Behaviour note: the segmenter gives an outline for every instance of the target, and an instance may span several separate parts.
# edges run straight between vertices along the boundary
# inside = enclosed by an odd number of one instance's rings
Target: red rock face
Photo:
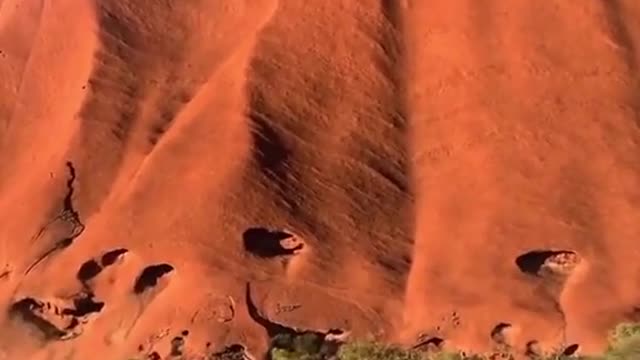
[[[636,245],[640,232],[640,137],[638,113],[638,62],[640,5],[633,1],[417,1],[347,0],[302,2],[271,0],[249,1],[68,0],[46,1],[2,0],[0,6],[0,215],[0,305],[4,323],[0,352],[10,358],[87,359],[103,353],[113,358],[187,356],[229,352],[261,357],[275,333],[308,334],[324,339],[373,338],[426,349],[458,349],[522,355],[556,350],[568,353],[598,351],[605,345],[607,331],[621,321],[638,319],[640,255]]]

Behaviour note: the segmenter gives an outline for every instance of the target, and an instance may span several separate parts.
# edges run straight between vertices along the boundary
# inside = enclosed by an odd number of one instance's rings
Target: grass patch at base
[[[327,342],[316,334],[310,333],[301,335],[287,334],[274,338],[270,354],[271,360],[327,360],[331,359],[340,360],[488,360],[492,356],[483,354],[473,355],[463,355],[458,353],[444,352],[426,352],[371,342],[350,342],[342,344],[337,344],[333,342]],[[564,356],[560,354],[549,354],[537,357],[531,357],[532,360],[640,360],[640,323],[624,323],[619,325],[610,333],[608,341],[609,344],[604,354],[595,356]]]

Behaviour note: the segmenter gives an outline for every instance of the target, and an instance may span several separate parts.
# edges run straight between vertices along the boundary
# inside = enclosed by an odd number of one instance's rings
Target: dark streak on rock
[[[42,227],[36,235],[35,239],[41,236],[51,224],[58,220],[70,223],[72,226],[71,234],[55,243],[53,247],[46,251],[34,262],[25,270],[25,275],[31,271],[42,261],[55,252],[66,248],[72,245],[73,241],[83,233],[85,229],[85,225],[81,220],[78,211],[74,208],[73,201],[73,195],[75,190],[74,185],[77,174],[72,162],[68,161],[66,165],[69,171],[69,177],[66,184],[67,189],[67,193],[64,199],[62,212],[57,216]]]
[[[325,332],[313,330],[301,330],[286,326],[273,321],[263,316],[253,302],[251,295],[251,286],[247,281],[245,293],[248,312],[251,319],[261,326],[266,330],[268,335],[272,340],[271,348],[286,348],[293,345],[291,340],[296,338],[303,337],[312,342],[320,349],[323,344],[328,346],[327,351],[330,353],[336,353],[340,342],[339,338],[344,335],[344,331],[340,329],[331,329]]]

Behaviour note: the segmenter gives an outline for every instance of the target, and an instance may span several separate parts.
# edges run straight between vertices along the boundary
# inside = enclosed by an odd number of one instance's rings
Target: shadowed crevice
[[[562,356],[571,356],[575,355],[578,351],[580,347],[579,344],[572,344],[565,348],[562,353]]]
[[[85,282],[90,280],[98,275],[103,269],[95,260],[91,259],[82,264],[80,268],[77,273],[77,279],[81,282]]]
[[[420,350],[441,350],[444,345],[445,340],[443,338],[439,337],[429,337],[423,340],[422,340],[412,347],[413,349]]]
[[[103,267],[109,266],[114,264],[120,257],[128,252],[128,250],[123,248],[118,249],[112,250],[104,254],[101,258],[101,263]]]
[[[10,307],[9,312],[11,316],[16,317],[39,330],[45,340],[69,340],[81,335],[83,327],[86,322],[89,315],[101,312],[105,306],[105,302],[96,301],[93,293],[90,292],[86,293],[83,292],[73,299],[73,305],[70,307],[60,307],[53,303],[46,301],[41,301],[35,298],[29,297],[24,298],[16,302]]]
[[[293,234],[282,231],[272,231],[265,228],[250,228],[243,233],[243,243],[245,251],[262,258],[270,258],[279,256],[294,255],[303,249],[304,245],[302,242],[296,240]]]
[[[25,298],[13,304],[10,309],[10,315],[20,317],[24,322],[34,326],[40,331],[46,340],[52,340],[61,338],[67,333],[64,331],[59,329],[53,324],[37,315],[36,311],[40,310],[44,305],[32,298]]]
[[[137,279],[134,286],[134,293],[140,294],[147,290],[147,289],[155,287],[157,285],[160,278],[174,271],[174,267],[168,264],[159,264],[157,265],[152,265],[145,268]]]
[[[575,266],[578,260],[577,255],[574,251],[564,250],[534,250],[521,255],[516,258],[515,262],[521,272],[532,275],[539,276],[541,275],[541,271],[545,266],[557,263],[558,265]]]
[[[66,309],[63,311],[63,315],[69,315],[77,317],[81,317],[92,313],[96,313],[100,312],[104,308],[105,304],[104,302],[94,300],[94,293],[89,293],[84,296],[79,297],[74,300],[74,309]]]

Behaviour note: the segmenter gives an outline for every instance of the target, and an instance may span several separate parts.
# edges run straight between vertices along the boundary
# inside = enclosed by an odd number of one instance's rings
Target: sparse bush
[[[337,344],[331,342],[327,342],[321,334],[312,332],[298,334],[280,334],[273,338],[270,354],[271,360],[320,360],[327,359],[334,355],[337,349]]]
[[[357,342],[343,345],[338,352],[338,358],[341,360],[403,360],[428,360],[425,353],[409,350],[407,350],[396,347],[367,342]]]
[[[624,323],[619,325],[610,333],[609,340],[609,345],[607,351],[605,352],[604,359],[609,360],[631,360],[640,359],[640,323]]]
[[[426,352],[418,350],[406,349],[400,347],[370,342],[354,342],[342,346],[339,351],[337,356],[338,360],[485,360],[484,357],[477,355],[465,356],[459,353],[447,352]]]

